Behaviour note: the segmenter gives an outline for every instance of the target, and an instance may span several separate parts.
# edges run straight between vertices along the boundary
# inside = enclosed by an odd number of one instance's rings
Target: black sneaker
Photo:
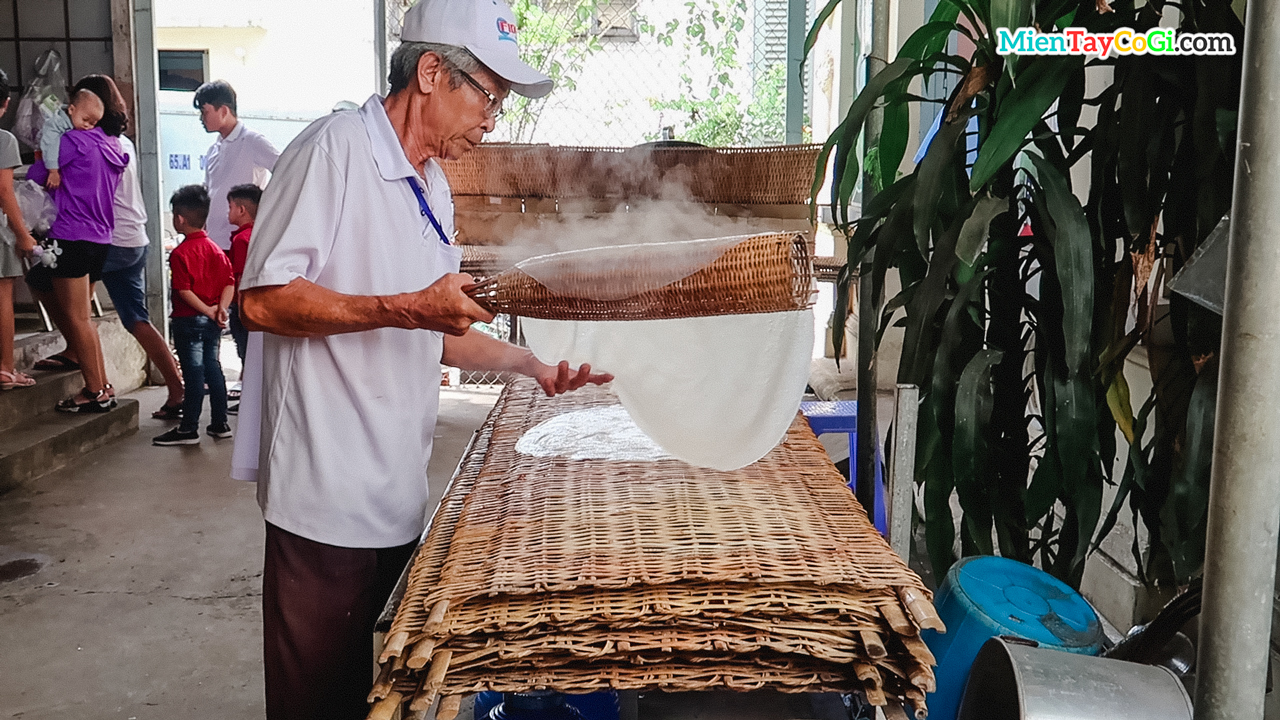
[[[230,415],[238,415],[238,412],[240,404],[241,403],[237,402],[236,403],[229,405],[226,412]]]
[[[194,445],[200,442],[198,431],[185,432],[177,428],[174,428],[159,436],[153,438],[153,445],[161,446],[184,445]]]
[[[232,437],[233,433],[230,427],[227,423],[222,423],[224,424],[218,425],[212,424],[206,427],[207,434],[214,438],[223,439]]]

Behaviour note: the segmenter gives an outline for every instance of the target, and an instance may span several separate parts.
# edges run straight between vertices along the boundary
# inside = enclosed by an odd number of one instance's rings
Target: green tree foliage
[[[671,112],[681,121],[676,124],[676,138],[712,146],[750,146],[781,143],[785,137],[785,64],[774,64],[761,73],[754,85],[755,95],[746,102],[731,88],[722,92],[719,87],[711,87],[711,97],[703,100],[693,99],[692,81],[686,78],[687,95],[673,100],[649,100],[652,109]],[[658,137],[654,133],[646,139],[654,140]]]
[[[758,71],[748,92],[739,92],[734,80],[743,68],[739,53],[747,12],[746,0],[692,0],[685,4],[685,21],[670,20],[662,28],[642,20],[640,30],[668,47],[681,44],[686,58],[701,57],[710,59],[711,75],[696,79],[687,72],[681,74],[682,93],[678,97],[650,98],[649,105],[673,118],[671,122],[677,139],[715,146],[777,144],[785,139],[786,67],[784,63],[769,65]],[[659,135],[653,132],[646,139],[657,140]]]
[[[521,57],[529,64],[550,77],[559,89],[571,91],[576,88],[576,79],[589,57],[603,49],[599,39],[593,32],[593,21],[601,0],[579,0],[565,4],[548,6],[539,0],[514,0],[511,6],[520,30]],[[505,104],[505,121],[510,125],[512,142],[529,142],[534,136],[546,99],[533,100],[512,94]]]

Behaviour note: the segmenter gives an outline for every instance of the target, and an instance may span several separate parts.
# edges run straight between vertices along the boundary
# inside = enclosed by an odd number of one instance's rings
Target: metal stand
[[[889,504],[888,521],[888,539],[893,550],[906,562],[910,562],[914,489],[914,473],[919,401],[919,387],[908,384],[899,384],[897,388],[889,464],[886,500]]]

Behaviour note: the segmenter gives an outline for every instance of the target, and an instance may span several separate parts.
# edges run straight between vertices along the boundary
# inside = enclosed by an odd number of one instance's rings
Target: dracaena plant
[[[1216,381],[1217,318],[1180,297],[1169,297],[1169,313],[1156,319],[1157,292],[1147,292],[1153,270],[1177,271],[1229,208],[1241,57],[1142,55],[1098,57],[999,55],[996,28],[1032,27],[1047,33],[1073,27],[1104,34],[1126,26],[1140,32],[1159,25],[1168,5],[1177,11],[1179,31],[1231,33],[1238,53],[1243,49],[1243,24],[1227,0],[1112,2],[1105,0],[942,0],[928,22],[909,36],[891,63],[871,77],[823,148],[813,188],[815,204],[830,166],[832,216],[847,240],[849,265],[840,275],[835,327],[844,327],[850,279],[859,263],[869,269],[859,281],[872,283],[882,327],[905,327],[898,379],[922,388],[916,465],[929,558],[938,577],[954,562],[957,524],[961,554],[998,554],[1033,563],[1078,586],[1086,559],[1125,511],[1145,530],[1149,543],[1132,547],[1140,571],[1149,583],[1182,581],[1198,573],[1202,561]],[[907,143],[909,104],[934,103],[945,116],[920,163],[899,174]],[[1145,339],[1154,389],[1149,398],[1132,398],[1123,372],[1127,355]],[[873,108],[883,111],[883,131],[871,149],[859,150],[862,128]],[[849,209],[864,171],[879,191],[852,217]],[[945,74],[954,78],[950,94],[935,98],[913,87]],[[977,160],[968,158],[964,130],[977,117]],[[883,283],[890,269],[897,271],[902,292],[885,301]],[[830,0],[811,29],[808,47],[840,0]],[[966,36],[973,51],[959,55],[947,45],[953,37]],[[1151,342],[1166,322],[1173,343]],[[1107,485],[1116,486],[1115,502],[1103,503]]]

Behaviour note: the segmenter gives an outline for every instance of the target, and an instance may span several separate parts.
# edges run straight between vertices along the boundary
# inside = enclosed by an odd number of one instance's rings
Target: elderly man
[[[468,330],[472,323],[493,318],[462,292],[473,279],[460,273],[450,192],[437,160],[457,158],[475,147],[493,127],[508,91],[538,98],[551,90],[550,80],[519,60],[514,19],[508,7],[496,0],[424,0],[406,13],[401,45],[392,56],[389,97],[372,97],[357,111],[335,112],[313,123],[282,153],[262,202],[241,286],[241,314],[249,329],[262,331],[258,496],[266,522],[263,598],[267,718],[363,718],[371,682],[371,632],[376,616],[424,528],[428,502],[426,474],[438,409],[441,361],[460,368],[514,371],[534,377],[549,395],[608,381],[610,376],[540,363],[529,351]],[[242,408],[241,439],[247,432]]]

